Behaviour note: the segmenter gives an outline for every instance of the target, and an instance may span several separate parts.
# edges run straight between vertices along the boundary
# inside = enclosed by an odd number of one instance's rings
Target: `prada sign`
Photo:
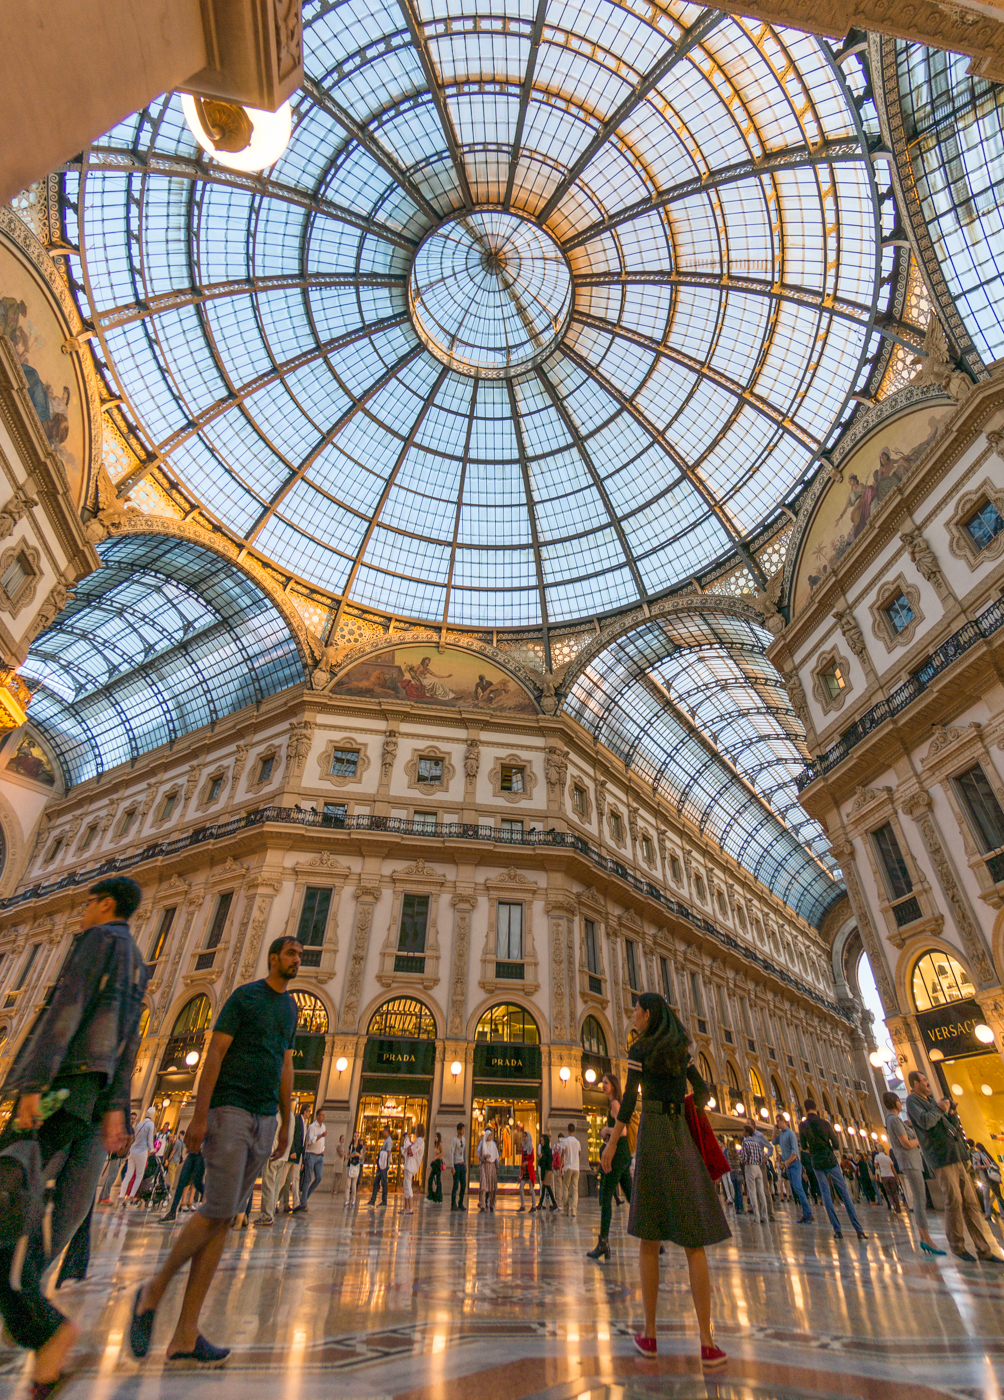
[[[363,1062],[364,1072],[429,1077],[434,1073],[435,1057],[435,1042],[431,1040],[391,1039],[370,1038],[366,1044]]]
[[[496,1080],[522,1079],[539,1081],[541,1077],[541,1054],[539,1045],[489,1044],[480,1042],[475,1044],[474,1051],[473,1077],[477,1079]]]
[[[989,1047],[980,1043],[973,1033],[975,1026],[985,1022],[985,1014],[976,1000],[966,1000],[918,1013],[916,1019],[927,1051],[937,1051],[946,1059],[986,1053]]]

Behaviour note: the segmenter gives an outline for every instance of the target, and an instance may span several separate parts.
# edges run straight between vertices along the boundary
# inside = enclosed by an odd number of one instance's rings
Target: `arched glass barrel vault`
[[[736,617],[688,613],[642,622],[591,658],[571,683],[563,709],[574,718],[723,850],[814,926],[843,891],[824,831],[798,805],[794,779],[807,757],[803,733],[778,674],[764,654],[770,635],[749,622]]]
[[[113,538],[99,546],[103,567],[76,585],[75,596],[52,625],[36,639],[21,670],[34,690],[31,719],[58,757],[69,787],[305,679],[297,644],[279,611],[243,570],[193,543],[163,536],[144,535]]]
[[[213,166],[191,139],[176,97],[161,98],[95,143],[65,178],[68,237],[81,247],[81,274],[103,358],[160,471],[236,540],[302,583],[397,616],[476,627],[540,626],[608,613],[662,593],[741,549],[817,469],[817,454],[844,420],[869,347],[881,275],[879,208],[860,115],[829,49],[813,37],[673,0],[643,6],[604,0],[519,0],[477,4],[305,3],[305,80],[287,153],[259,179]]]

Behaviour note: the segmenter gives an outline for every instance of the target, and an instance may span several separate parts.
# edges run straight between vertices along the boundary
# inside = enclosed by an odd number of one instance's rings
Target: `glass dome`
[[[214,165],[195,143],[172,96],[129,118],[88,150],[66,187],[100,351],[156,462],[191,502],[267,563],[330,595],[407,618],[466,627],[550,626],[618,610],[664,593],[742,547],[815,470],[817,454],[844,415],[867,349],[880,275],[878,204],[859,116],[827,46],[812,37],[683,3],[628,6],[607,0],[513,0],[468,11],[440,0],[304,4],[307,77],[287,152],[260,178]]]

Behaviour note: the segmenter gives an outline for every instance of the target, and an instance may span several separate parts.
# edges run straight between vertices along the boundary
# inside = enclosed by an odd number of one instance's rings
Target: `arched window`
[[[540,1044],[539,1028],[529,1012],[516,1005],[502,1004],[488,1010],[479,1020],[475,1034],[475,1041],[497,1043]]]
[[[727,1077],[729,1088],[737,1092],[741,1092],[741,1085],[736,1071],[731,1062],[727,1062]]]
[[[9,1034],[9,1027],[5,1026],[0,1026],[0,1047],[4,1046]]]
[[[327,1034],[329,1026],[328,1015],[322,1002],[315,995],[301,991],[292,991],[292,995],[298,1010],[298,1015],[296,1031],[298,1035],[311,1034]]]
[[[377,1009],[370,1021],[367,1034],[383,1038],[436,1039],[436,1020],[425,1005],[415,998],[398,998],[385,1003]]]
[[[771,1082],[771,1090],[772,1096],[776,1104],[782,1105],[784,1101],[784,1096],[778,1081],[772,1077]]]
[[[913,1000],[917,1011],[924,1011],[939,1006],[975,997],[975,988],[966,971],[956,959],[948,954],[932,951],[921,956],[915,965],[912,982]]]
[[[714,1072],[709,1061],[704,1053],[699,1054],[699,1073],[706,1084],[710,1085],[715,1083]]]
[[[837,1097],[836,1102],[837,1114],[842,1122],[846,1123],[847,1117],[844,1106],[841,1100]]]
[[[143,1006],[139,1022],[139,1037],[141,1041],[148,1032],[151,1014],[151,1010],[149,1006]]]
[[[827,1117],[832,1117],[832,1109],[827,1096],[824,1092],[822,1098],[822,1107]]]
[[[755,1097],[761,1098],[765,1097],[762,1082],[755,1068],[751,1067],[749,1072],[751,1093]]]
[[[191,1035],[205,1030],[209,1025],[211,1018],[211,1005],[208,997],[204,994],[200,994],[191,1000],[182,1008],[177,1017],[172,1032],[173,1037]]]
[[[598,1020],[590,1014],[584,1020],[581,1033],[581,1042],[583,1050],[592,1055],[600,1057],[608,1057],[607,1043],[603,1029]]]

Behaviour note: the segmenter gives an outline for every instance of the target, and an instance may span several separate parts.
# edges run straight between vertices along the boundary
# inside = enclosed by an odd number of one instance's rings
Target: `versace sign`
[[[973,1033],[976,1026],[985,1022],[985,1014],[976,1000],[966,1000],[918,1013],[916,1018],[926,1050],[941,1052],[933,1058],[950,1059],[986,1053],[989,1048],[977,1040]]]

